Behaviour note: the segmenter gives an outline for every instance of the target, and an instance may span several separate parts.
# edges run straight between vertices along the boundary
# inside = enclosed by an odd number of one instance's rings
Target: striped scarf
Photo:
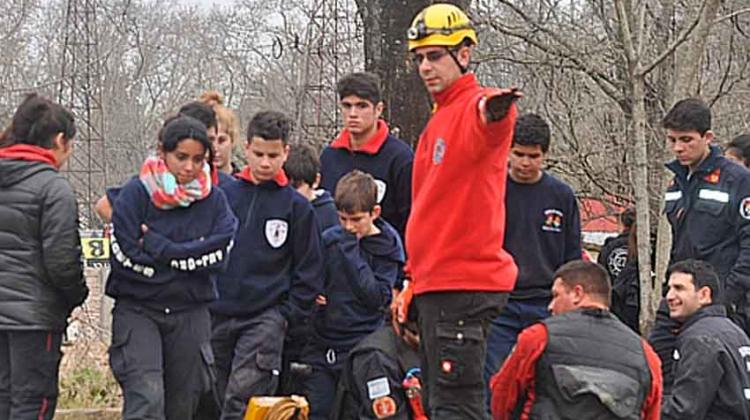
[[[156,157],[148,157],[141,168],[139,177],[141,182],[148,192],[154,205],[158,208],[167,210],[179,207],[188,207],[194,202],[204,199],[209,195],[212,186],[210,168],[208,164],[204,163],[203,171],[199,173],[198,177],[189,183],[184,185],[178,184],[176,178],[168,169],[163,159]]]

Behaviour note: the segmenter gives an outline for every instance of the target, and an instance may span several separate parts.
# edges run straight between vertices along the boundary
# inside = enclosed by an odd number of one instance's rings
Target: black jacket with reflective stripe
[[[0,159],[0,241],[0,330],[63,330],[66,325],[66,319],[72,309],[83,302],[88,293],[82,274],[81,254],[76,201],[74,193],[67,181],[52,167],[45,163],[5,159]]]
[[[548,344],[536,367],[536,397],[530,413],[530,419],[568,419],[572,420],[601,419],[640,419],[643,405],[651,386],[651,374],[640,337],[606,310],[581,309],[543,320],[548,332]]]
[[[675,160],[666,165],[675,175],[665,195],[665,212],[672,227],[673,241],[671,256],[671,263],[693,258],[703,260],[712,264],[728,291],[727,298],[734,302],[742,301],[745,293],[750,289],[750,173],[743,167],[724,158],[718,146],[712,146],[710,154],[691,175],[687,168]]]

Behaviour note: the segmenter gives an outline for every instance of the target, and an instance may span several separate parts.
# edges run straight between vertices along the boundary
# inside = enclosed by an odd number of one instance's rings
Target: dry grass
[[[119,407],[121,403],[121,391],[108,366],[107,345],[103,340],[93,339],[79,339],[63,347],[64,356],[60,367],[60,392],[57,406],[62,409],[95,408],[104,408]]]

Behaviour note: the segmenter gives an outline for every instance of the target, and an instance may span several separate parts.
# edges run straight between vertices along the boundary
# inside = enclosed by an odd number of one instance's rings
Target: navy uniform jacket
[[[220,188],[214,188],[206,198],[192,203],[189,207],[163,210],[154,206],[145,188],[139,179],[133,178],[119,190],[108,192],[108,197],[116,197],[113,205],[111,246],[112,254],[110,258],[112,267],[106,288],[107,295],[117,299],[131,299],[144,304],[178,310],[197,303],[206,303],[216,299],[215,275],[225,269],[237,223]],[[148,232],[143,234],[141,228],[142,223],[148,226]]]
[[[665,195],[665,211],[672,228],[673,240],[671,263],[693,258],[706,261],[713,265],[726,291],[724,295],[732,303],[746,303],[745,295],[750,289],[750,173],[745,168],[722,157],[719,147],[712,145],[710,155],[703,161],[692,175],[688,176],[688,169],[674,160],[666,166],[676,174]]]
[[[239,175],[241,179],[225,184],[223,188],[232,210],[240,221],[227,270],[218,279],[219,299],[211,305],[212,312],[225,316],[250,317],[278,305],[282,314],[291,325],[300,323],[308,316],[315,298],[322,288],[322,257],[319,233],[314,211],[308,200],[289,186],[287,179],[282,170],[274,180],[257,184],[243,177],[247,171]]]
[[[385,221],[378,219],[374,222],[380,230],[379,234],[358,239],[340,225],[327,229],[322,236],[325,249],[325,294],[328,304],[318,307],[312,319],[314,331],[313,343],[324,347],[351,348],[363,337],[378,329],[384,324],[386,309],[390,303],[392,290],[404,261],[404,253],[398,233]]]
[[[739,420],[750,420],[750,374],[747,367],[750,362],[750,340],[744,332],[726,317],[725,307],[718,305],[712,305],[702,308],[690,317],[680,329],[674,354],[674,384],[670,395],[665,394],[663,402],[662,418],[666,420],[689,419],[722,420],[728,419]]]
[[[378,133],[360,149],[356,151],[351,150],[350,136],[348,130],[343,130],[338,138],[322,151],[321,158],[321,187],[334,194],[336,185],[340,178],[355,169],[371,174],[375,179],[378,186],[378,201],[382,207],[382,217],[394,227],[404,240],[405,228],[411,206],[411,186],[413,153],[407,144],[388,133],[388,125],[383,121],[378,121]]]

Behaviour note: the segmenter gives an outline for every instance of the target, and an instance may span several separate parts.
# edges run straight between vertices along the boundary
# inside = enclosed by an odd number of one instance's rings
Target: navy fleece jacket
[[[219,300],[212,304],[211,311],[226,316],[249,317],[276,305],[290,324],[298,323],[308,316],[315,298],[322,288],[322,258],[319,233],[314,211],[308,200],[288,186],[285,177],[283,183],[276,180],[256,184],[244,178],[223,187],[233,212],[239,218],[239,226],[227,271],[218,278]]]
[[[115,194],[116,198],[113,204],[111,248],[111,271],[106,287],[106,294],[116,299],[132,299],[145,304],[177,310],[194,304],[213,301],[216,297],[216,274],[225,269],[238,221],[231,212],[224,194],[220,189],[214,188],[205,199],[194,202],[188,207],[163,210],[154,206],[146,190],[139,179],[131,179]],[[147,233],[142,233],[141,224],[148,227]]]
[[[311,202],[314,209],[319,228],[321,233],[331,227],[339,225],[339,220],[336,206],[333,198],[329,192],[323,189],[315,190],[315,197]]]
[[[326,230],[322,236],[325,249],[325,294],[328,304],[318,307],[313,317],[313,325],[315,333],[313,344],[338,348],[349,348],[354,346],[360,339],[381,327],[385,319],[385,311],[391,300],[391,290],[394,286],[404,260],[404,252],[397,231],[383,220],[379,219],[375,221],[381,233],[357,240],[356,236],[346,231],[339,225]]]
[[[343,130],[339,137],[323,150],[320,158],[321,162],[321,187],[334,194],[337,183],[341,177],[355,169],[371,174],[375,179],[378,186],[378,201],[382,207],[382,217],[392,225],[399,233],[403,241],[405,232],[405,228],[411,207],[411,198],[412,164],[415,156],[409,146],[403,141],[391,135],[385,122],[381,120],[378,124],[378,133],[365,146],[358,150],[352,150],[350,142],[348,130]]]

